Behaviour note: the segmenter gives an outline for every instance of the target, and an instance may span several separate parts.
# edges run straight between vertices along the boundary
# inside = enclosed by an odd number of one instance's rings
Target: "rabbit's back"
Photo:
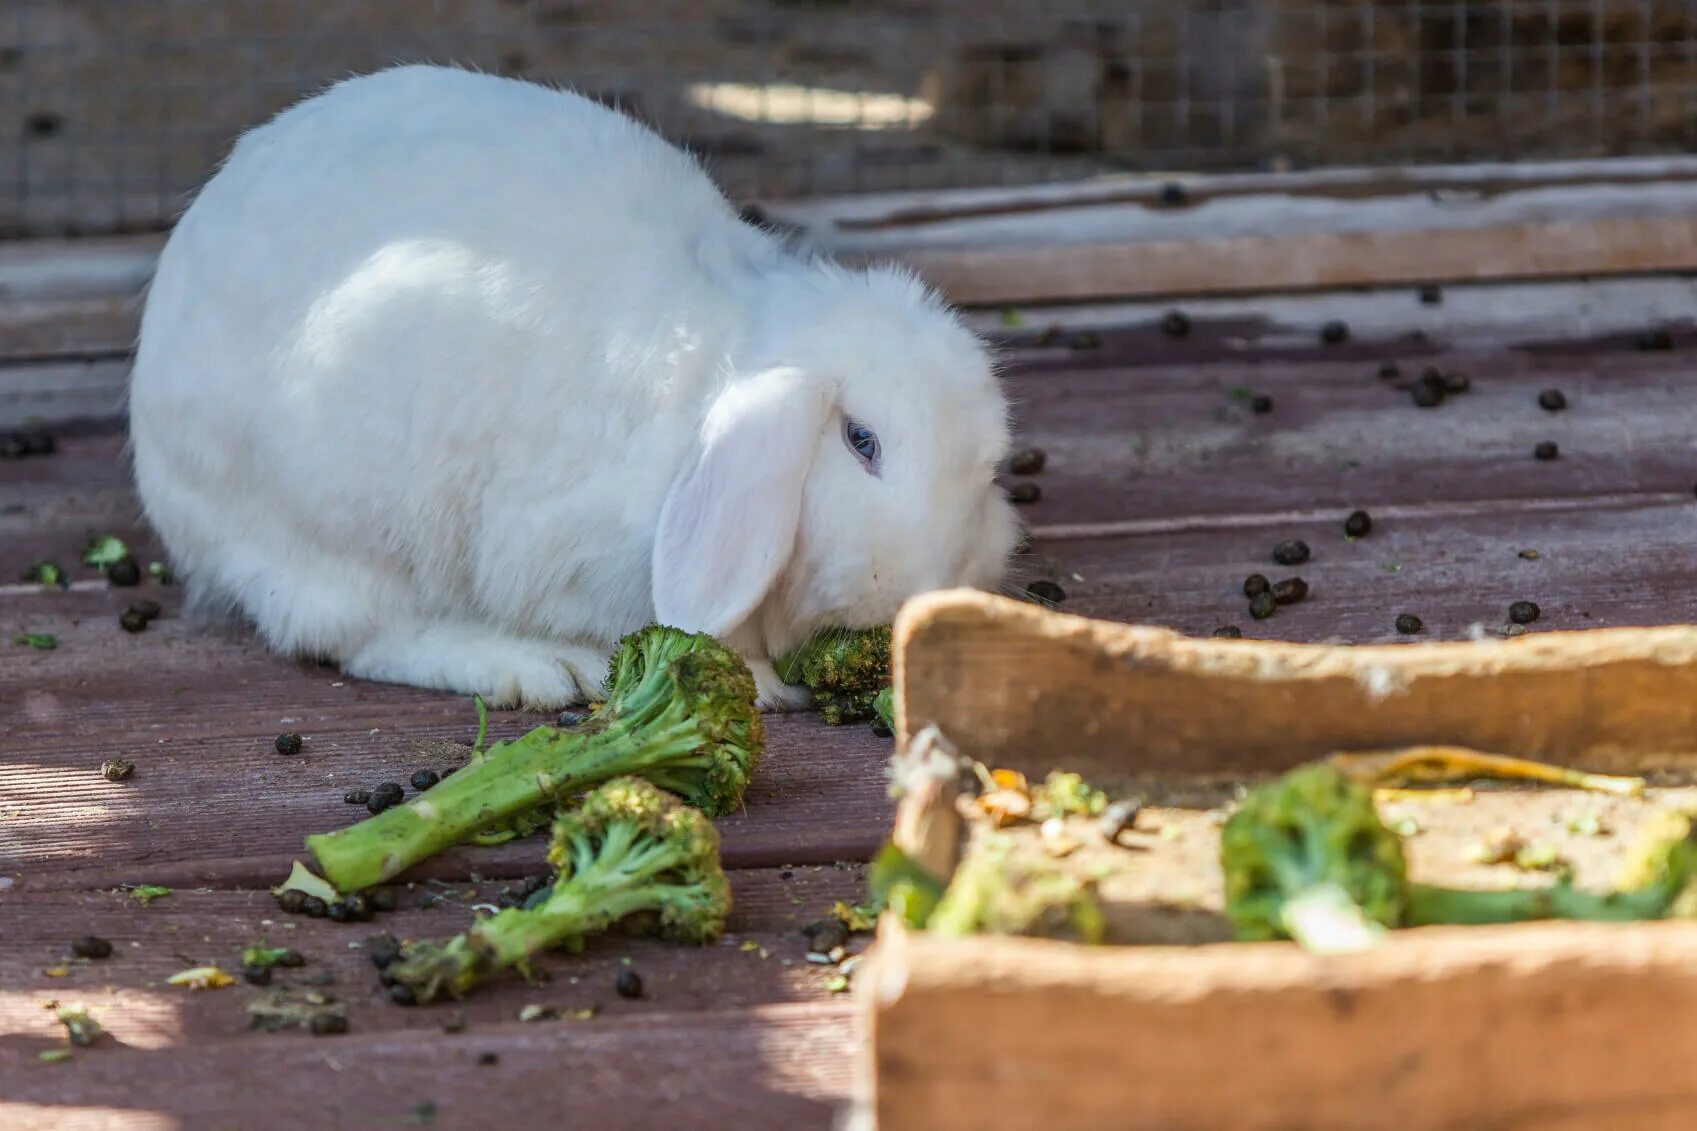
[[[523,83],[444,68],[406,67],[343,83],[245,136],[184,217],[165,249],[145,309],[131,399],[138,482],[149,513],[189,577],[249,611],[271,599],[283,621],[293,609],[274,584],[279,572],[331,575],[378,619],[398,602],[571,635],[618,636],[651,607],[646,563],[657,515],[739,314],[723,273],[773,253],[766,238],[743,225],[693,161],[629,119],[583,99]],[[258,611],[274,641],[292,636]]]

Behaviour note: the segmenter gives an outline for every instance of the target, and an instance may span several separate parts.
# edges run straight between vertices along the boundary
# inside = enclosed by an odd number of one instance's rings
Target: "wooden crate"
[[[1317,957],[1287,943],[1095,948],[1031,939],[940,940],[887,920],[856,987],[869,1040],[861,1084],[882,1131],[991,1127],[1292,1131],[1512,1128],[1522,1130],[1697,1127],[1697,1097],[1684,1056],[1697,1038],[1697,923],[1552,924],[1405,930],[1369,954]],[[1690,765],[1697,756],[1697,627],[1540,634],[1494,642],[1337,647],[1187,639],[1163,630],[1089,621],[981,595],[950,592],[913,602],[898,621],[895,663],[901,736],[935,723],[966,755],[1033,774],[1061,766],[1090,774],[1143,769],[1181,775],[1274,771],[1334,750],[1439,741],[1599,768]],[[908,795],[897,815],[898,838],[932,862],[953,860],[953,831],[934,795]]]

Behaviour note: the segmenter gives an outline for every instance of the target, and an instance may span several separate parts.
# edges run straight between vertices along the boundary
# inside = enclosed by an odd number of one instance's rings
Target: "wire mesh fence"
[[[452,62],[568,86],[627,109],[700,154],[732,195],[745,198],[1025,183],[1124,171],[1256,168],[1294,164],[1369,164],[1684,152],[1697,143],[1697,0],[311,0],[3,0],[0,12],[0,194],[0,234],[75,234],[164,226],[241,131],[336,78],[404,61]]]

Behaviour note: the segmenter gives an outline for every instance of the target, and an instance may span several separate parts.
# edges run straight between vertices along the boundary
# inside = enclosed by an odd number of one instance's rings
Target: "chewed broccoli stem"
[[[1496,890],[1463,890],[1408,882],[1405,888],[1404,926],[1501,924],[1542,920],[1566,920],[1622,922],[1661,918],[1666,912],[1671,893],[1658,887],[1597,893],[1561,884],[1543,888]]]
[[[427,990],[426,998],[440,989],[458,996],[494,972],[521,965],[546,950],[580,941],[636,913],[659,910],[672,903],[688,900],[693,892],[707,900],[705,886],[659,882],[658,877],[683,863],[685,854],[666,842],[649,840],[633,849],[633,829],[614,827],[599,850],[584,844],[581,852],[590,858],[581,871],[557,885],[543,902],[532,908],[510,908],[477,923],[466,932],[444,943],[410,943],[406,962],[390,971],[397,979]]]
[[[679,745],[699,743],[699,732],[694,721],[678,711],[679,717],[661,725],[644,725],[638,732],[615,723],[599,733],[564,732],[541,726],[512,742],[495,744],[478,762],[471,763],[421,796],[356,825],[306,840],[326,878],[342,892],[353,892],[392,878],[411,865],[464,841],[482,829],[551,800],[565,798],[621,774],[641,774],[663,788],[685,791],[682,779],[692,769],[706,769],[713,755],[705,751],[696,759],[678,759]]]

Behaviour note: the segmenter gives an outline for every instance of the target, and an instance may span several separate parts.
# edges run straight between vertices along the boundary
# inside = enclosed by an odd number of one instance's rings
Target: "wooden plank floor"
[[[9,1127],[338,1127],[380,1122],[487,1128],[555,1103],[566,1125],[827,1127],[847,1097],[855,1038],[846,1002],[825,986],[831,970],[805,962],[799,926],[861,891],[861,869],[891,815],[880,771],[887,747],[860,728],[830,729],[805,716],[772,719],[771,749],[744,811],[722,825],[739,908],[726,943],[699,951],[619,938],[546,963],[547,982],[505,981],[459,1006],[409,1010],[386,1003],[358,944],[378,928],[408,935],[454,931],[502,881],[540,870],[537,844],[454,852],[422,869],[397,912],[374,926],[285,919],[265,893],[300,851],[302,835],[353,819],[341,793],[438,763],[412,743],[472,736],[470,709],[456,697],[345,680],[334,670],[270,657],[242,631],[183,619],[176,589],[146,585],[167,611],[145,634],[123,634],[115,617],[137,591],[113,590],[76,562],[90,532],[120,534],[145,558],[158,555],[129,483],[115,396],[123,370],[122,334],[61,332],[30,310],[28,349],[0,369],[0,419],[35,411],[58,424],[57,455],[0,463],[0,1122]],[[1205,632],[1224,624],[1276,639],[1390,640],[1395,614],[1413,611],[1439,639],[1500,630],[1512,600],[1537,600],[1544,613],[1533,629],[1692,620],[1697,515],[1697,337],[1677,326],[1671,351],[1637,350],[1631,310],[1614,310],[1609,333],[1585,338],[1504,322],[1499,333],[1409,336],[1391,316],[1374,336],[1329,349],[1277,320],[1198,316],[1189,337],[1172,339],[1131,309],[1091,314],[1097,345],[1067,335],[1039,345],[1040,313],[1003,342],[1022,440],[1047,450],[1042,499],[1024,510],[1038,537],[1019,574],[1060,583],[1071,611]],[[318,986],[347,1003],[351,1032],[334,1038],[246,1030],[247,985],[199,994],[162,985],[166,974],[262,942],[295,945],[310,961],[277,982]],[[37,1059],[61,1037],[45,1002],[88,1003],[113,1039],[62,1064]],[[1249,572],[1305,577],[1312,595],[1261,623],[1248,618],[1240,584]],[[1472,391],[1426,410],[1378,372],[1387,359],[1413,377],[1428,365],[1470,376]],[[116,956],[51,977],[71,938],[93,932],[114,941]],[[76,584],[62,593],[15,581],[39,557],[71,565]],[[645,976],[649,1000],[622,1002],[610,988],[626,959]],[[1300,568],[1274,566],[1271,546],[1299,536],[1314,552]],[[133,780],[108,784],[95,771],[118,753],[137,761]],[[1346,541],[1341,522],[1357,506],[1375,515],[1370,536]],[[175,893],[142,909],[120,888],[162,882]],[[305,734],[305,752],[285,760],[269,744],[282,729]],[[17,632],[56,634],[53,652],[10,645]],[[1551,414],[1535,400],[1548,387],[1562,388],[1571,407]],[[525,1004],[559,1008],[557,1020],[519,1022]],[[536,719],[503,712],[495,733],[517,733]],[[1557,441],[1561,459],[1534,461],[1532,446]],[[1418,311],[1403,291],[1383,301],[1398,310]],[[1251,411],[1252,394],[1271,396],[1272,412]]]

